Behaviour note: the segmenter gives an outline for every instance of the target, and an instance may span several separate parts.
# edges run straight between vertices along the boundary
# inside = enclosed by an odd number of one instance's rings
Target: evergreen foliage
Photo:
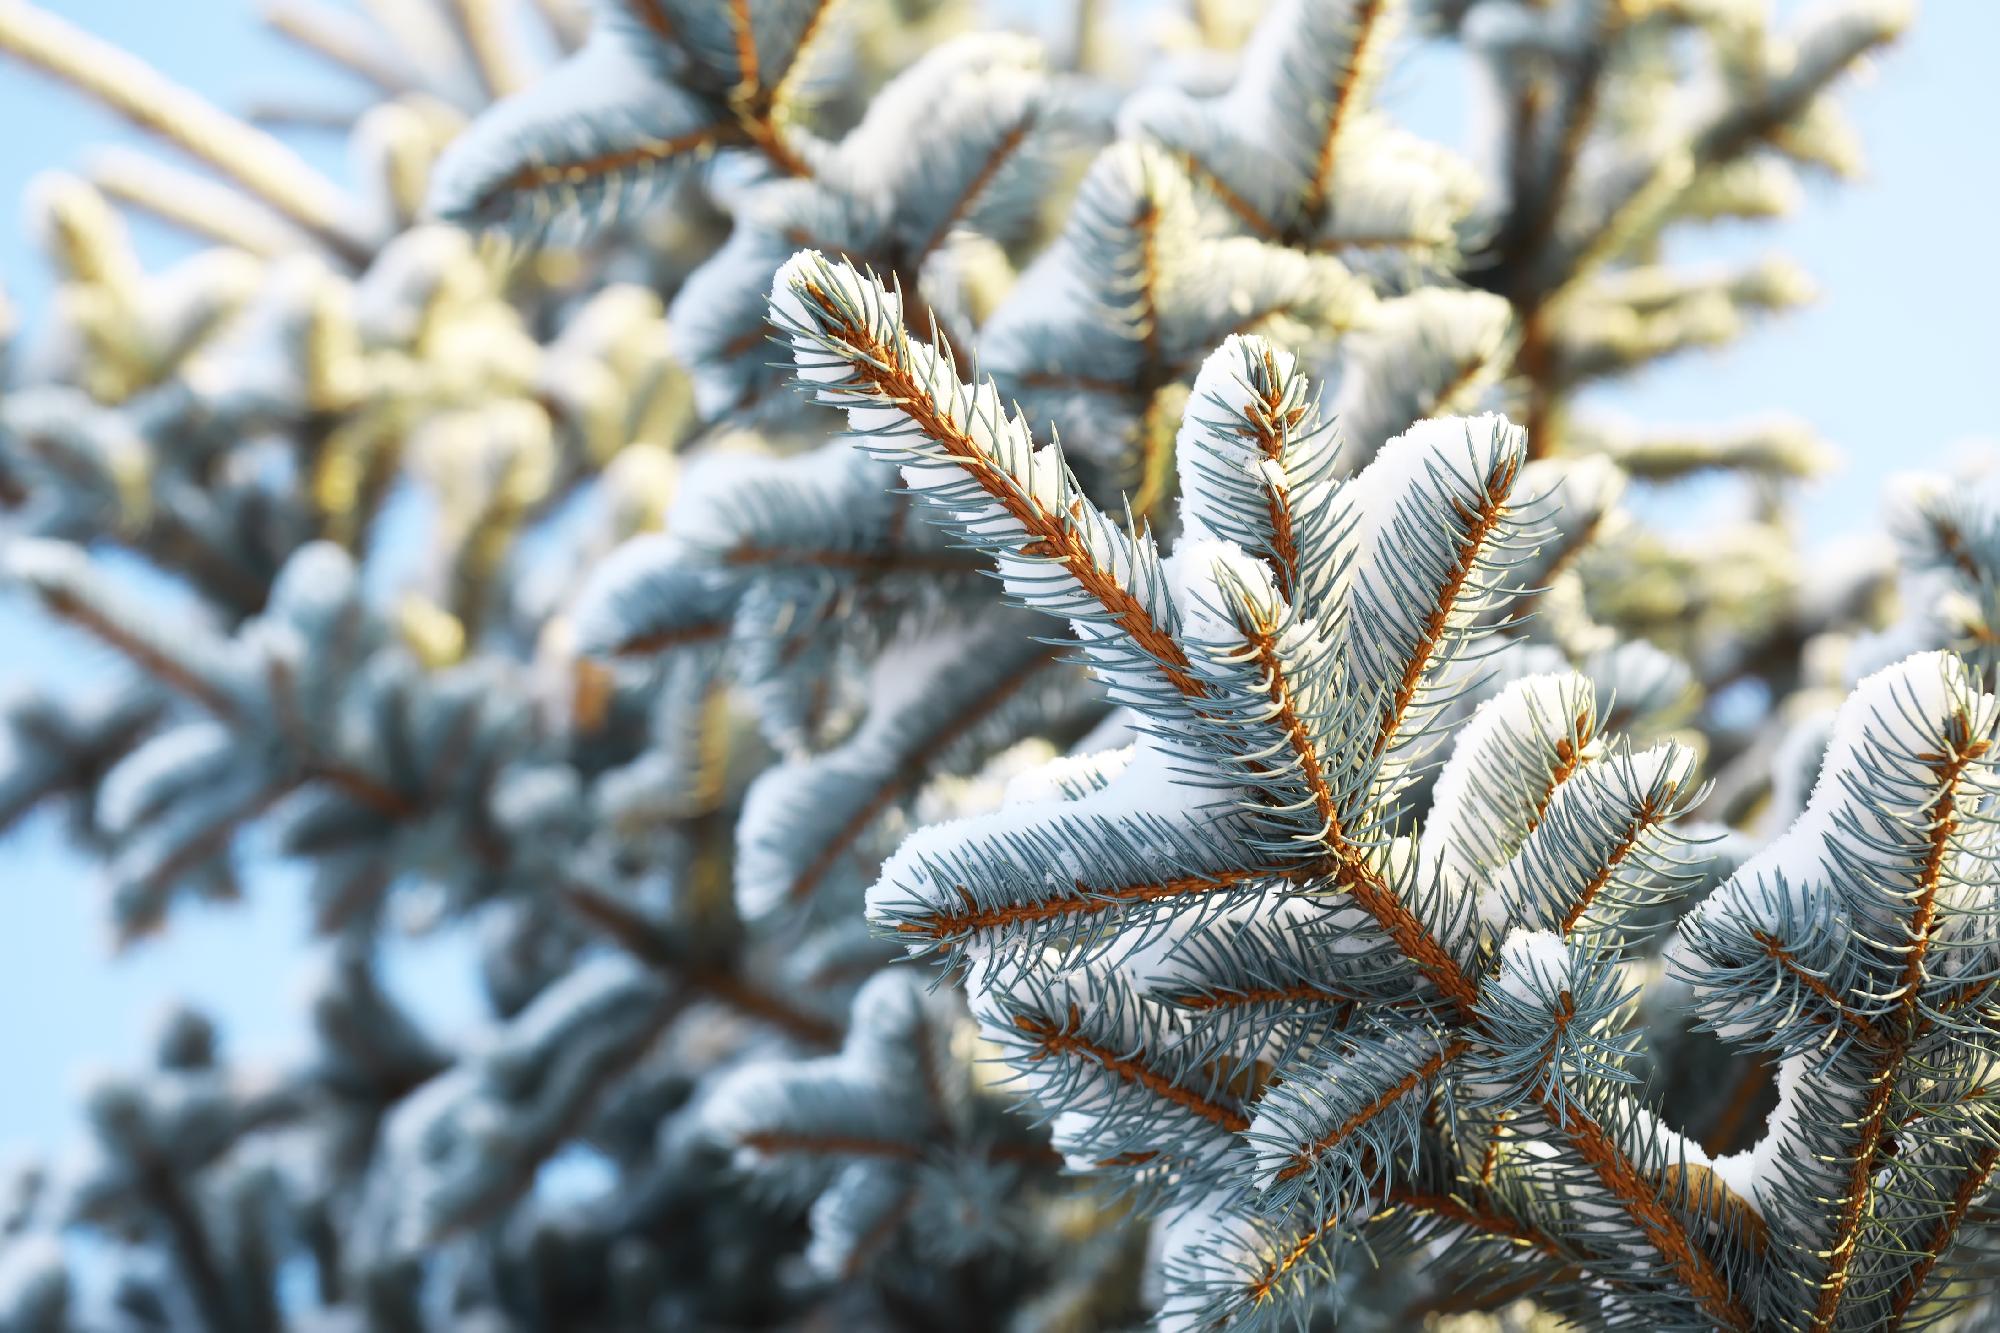
[[[1584,1327],[1866,1329],[1973,1325],[1988,1311],[1993,985],[1994,643],[2000,547],[1991,471],[1908,483],[1879,550],[1812,567],[1792,541],[1791,498],[1831,452],[1794,420],[1638,428],[1597,411],[1604,385],[1667,356],[1720,346],[1811,293],[1787,260],[1697,271],[1662,257],[1675,232],[1786,212],[1804,172],[1853,173],[1859,150],[1829,89],[1907,21],[1896,0],[1838,0],[1778,28],[1754,0],[1273,0],[1267,5],[1077,5],[1062,41],[979,31],[947,0],[438,0],[275,4],[272,23],[375,90],[358,110],[266,109],[349,133],[356,183],[336,186],[284,144],[32,4],[4,0],[0,48],[152,130],[201,169],[124,151],[38,184],[30,212],[59,284],[46,316],[8,341],[0,414],[0,568],[51,617],[114,649],[132,669],[103,691],[22,690],[0,730],[0,819],[52,804],[104,869],[117,941],[167,949],[176,914],[252,891],[275,854],[304,869],[315,921],[309,1041],[276,1069],[234,1063],[207,1017],[169,1015],[147,1069],[102,1080],[86,1101],[87,1151],[0,1176],[0,1329],[1245,1328],[1567,1318]],[[1456,49],[1479,90],[1479,146],[1466,157],[1395,125],[1383,89],[1417,41]],[[478,1033],[445,1033],[383,982],[383,945],[426,930],[465,940],[491,1012]],[[1655,527],[1625,499],[1719,471],[1742,502],[1719,521]],[[120,206],[214,243],[160,273],[138,263]]]

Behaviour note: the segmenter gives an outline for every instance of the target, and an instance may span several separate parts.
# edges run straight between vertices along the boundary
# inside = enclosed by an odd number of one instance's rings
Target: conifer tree
[[[1676,232],[1788,210],[1803,172],[1852,173],[1859,150],[1830,89],[1907,21],[1895,0],[1838,0],[1778,26],[1755,0],[1274,0],[1266,6],[1078,5],[1059,41],[985,31],[953,0],[563,0],[283,1],[270,21],[372,90],[369,105],[231,116],[33,4],[4,0],[0,48],[155,132],[174,156],[114,152],[37,185],[30,207],[58,292],[8,343],[0,421],[0,564],[47,612],[130,662],[111,689],[23,691],[5,710],[0,817],[52,803],[104,869],[115,936],[171,949],[175,914],[260,890],[265,846],[306,869],[315,918],[309,1040],[279,1069],[241,1067],[208,1017],[171,1014],[148,1068],[102,1081],[85,1105],[88,1151],[12,1171],[0,1196],[0,1329],[375,1329],[1391,1327],[1520,1301],[1585,1327],[1875,1329],[1976,1322],[1996,1131],[1985,1105],[1992,1022],[1993,596],[2000,555],[1987,486],[1913,481],[1891,517],[1896,552],[1807,571],[1792,542],[1792,493],[1830,451],[1792,420],[1638,428],[1597,413],[1598,387],[1662,358],[1721,345],[1811,294],[1788,260],[1700,271],[1663,258]],[[414,928],[464,936],[491,1010],[479,1034],[440,1032],[382,980],[383,943]],[[1394,124],[1382,88],[1415,41],[1452,43],[1480,90],[1476,149],[1462,155]],[[1623,497],[1716,470],[1736,479],[1743,513],[1704,530],[1649,527]],[[213,245],[159,273],[138,262],[119,210],[146,212]],[[284,143],[307,122],[348,133],[355,180],[338,186]],[[606,1182],[578,1199],[555,1182],[581,1154]]]

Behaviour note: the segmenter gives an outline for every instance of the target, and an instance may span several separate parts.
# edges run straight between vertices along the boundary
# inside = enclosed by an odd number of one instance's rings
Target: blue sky
[[[1847,454],[1846,470],[1809,496],[1807,532],[1824,542],[1873,523],[1883,480],[1893,471],[1940,462],[1953,442],[2000,430],[1987,390],[2000,366],[2000,267],[1991,251],[2000,204],[2000,84],[1989,67],[2000,42],[2000,5],[1981,0],[1928,0],[1910,37],[1846,97],[1872,164],[1861,183],[1810,185],[1804,211],[1780,225],[1733,228],[1683,248],[1687,257],[1743,257],[1781,248],[1804,264],[1821,286],[1821,301],[1717,356],[1694,356],[1651,371],[1611,396],[1621,413],[1662,424],[1713,421],[1779,408],[1805,417]],[[54,821],[40,817],[0,841],[0,1146],[56,1147],[67,1136],[85,1069],[128,1065],[142,1057],[153,1018],[174,996],[190,997],[220,1016],[233,1050],[260,1059],[289,1049],[302,1021],[296,989],[304,925],[299,878],[260,856],[246,905],[178,911],[166,937],[109,960],[92,869],[67,852]],[[257,25],[251,0],[41,0],[77,23],[111,37],[227,106],[279,93],[340,95],[343,83],[298,59]],[[77,163],[90,144],[137,137],[54,85],[0,62],[0,201],[0,282],[30,312],[46,300],[47,281],[21,227],[19,198],[37,170]],[[0,598],[0,669],[9,680],[76,681],[113,669],[98,649],[38,623]],[[1453,138],[1464,108],[1452,60],[1416,58],[1390,88],[1397,113],[1416,130]],[[466,1022],[471,1009],[457,959],[436,949],[402,951],[391,973],[448,1022]],[[301,144],[315,162],[336,175],[345,167],[341,147],[323,136]],[[149,258],[175,253],[171,239],[141,231]]]

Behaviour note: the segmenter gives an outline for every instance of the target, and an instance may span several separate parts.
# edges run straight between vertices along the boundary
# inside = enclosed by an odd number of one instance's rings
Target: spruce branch
[[[1791,496],[1829,456],[1795,421],[1631,424],[1578,406],[1662,358],[1726,345],[1812,293],[1783,259],[1706,272],[1669,261],[1697,226],[1783,215],[1807,171],[1853,172],[1859,148],[1830,90],[1903,23],[1901,4],[1861,0],[1777,28],[1755,4],[1305,0],[1144,24],[1134,69],[1108,57],[1087,0],[1053,59],[1021,35],[959,35],[951,0],[638,0],[299,4],[273,7],[279,35],[358,94],[330,108],[275,104],[288,129],[350,137],[353,188],[308,182],[209,110],[17,11],[27,57],[197,152],[189,172],[126,154],[36,186],[29,212],[56,291],[0,366],[0,520],[14,577],[133,667],[97,697],[57,686],[20,696],[0,724],[0,818],[48,803],[109,878],[124,935],[296,871],[319,932],[307,1051],[265,1070],[178,1021],[147,1068],[94,1097],[91,1152],[0,1183],[0,1319],[51,1328],[320,1325],[1000,1327],[1063,1321],[1192,1330],[1400,1320],[1519,1301],[1590,1328],[1866,1328],[1978,1321],[1992,1217],[1991,700],[2000,527],[1981,463],[1897,494],[1888,545],[1802,559]],[[1390,124],[1384,101],[1409,22],[1467,49],[1491,87],[1475,166]],[[477,1022],[426,1023],[388,986],[406,935],[475,973]],[[1746,494],[1740,520],[1663,525],[1652,494],[1698,473]],[[119,212],[149,213],[220,247],[155,270]]]

